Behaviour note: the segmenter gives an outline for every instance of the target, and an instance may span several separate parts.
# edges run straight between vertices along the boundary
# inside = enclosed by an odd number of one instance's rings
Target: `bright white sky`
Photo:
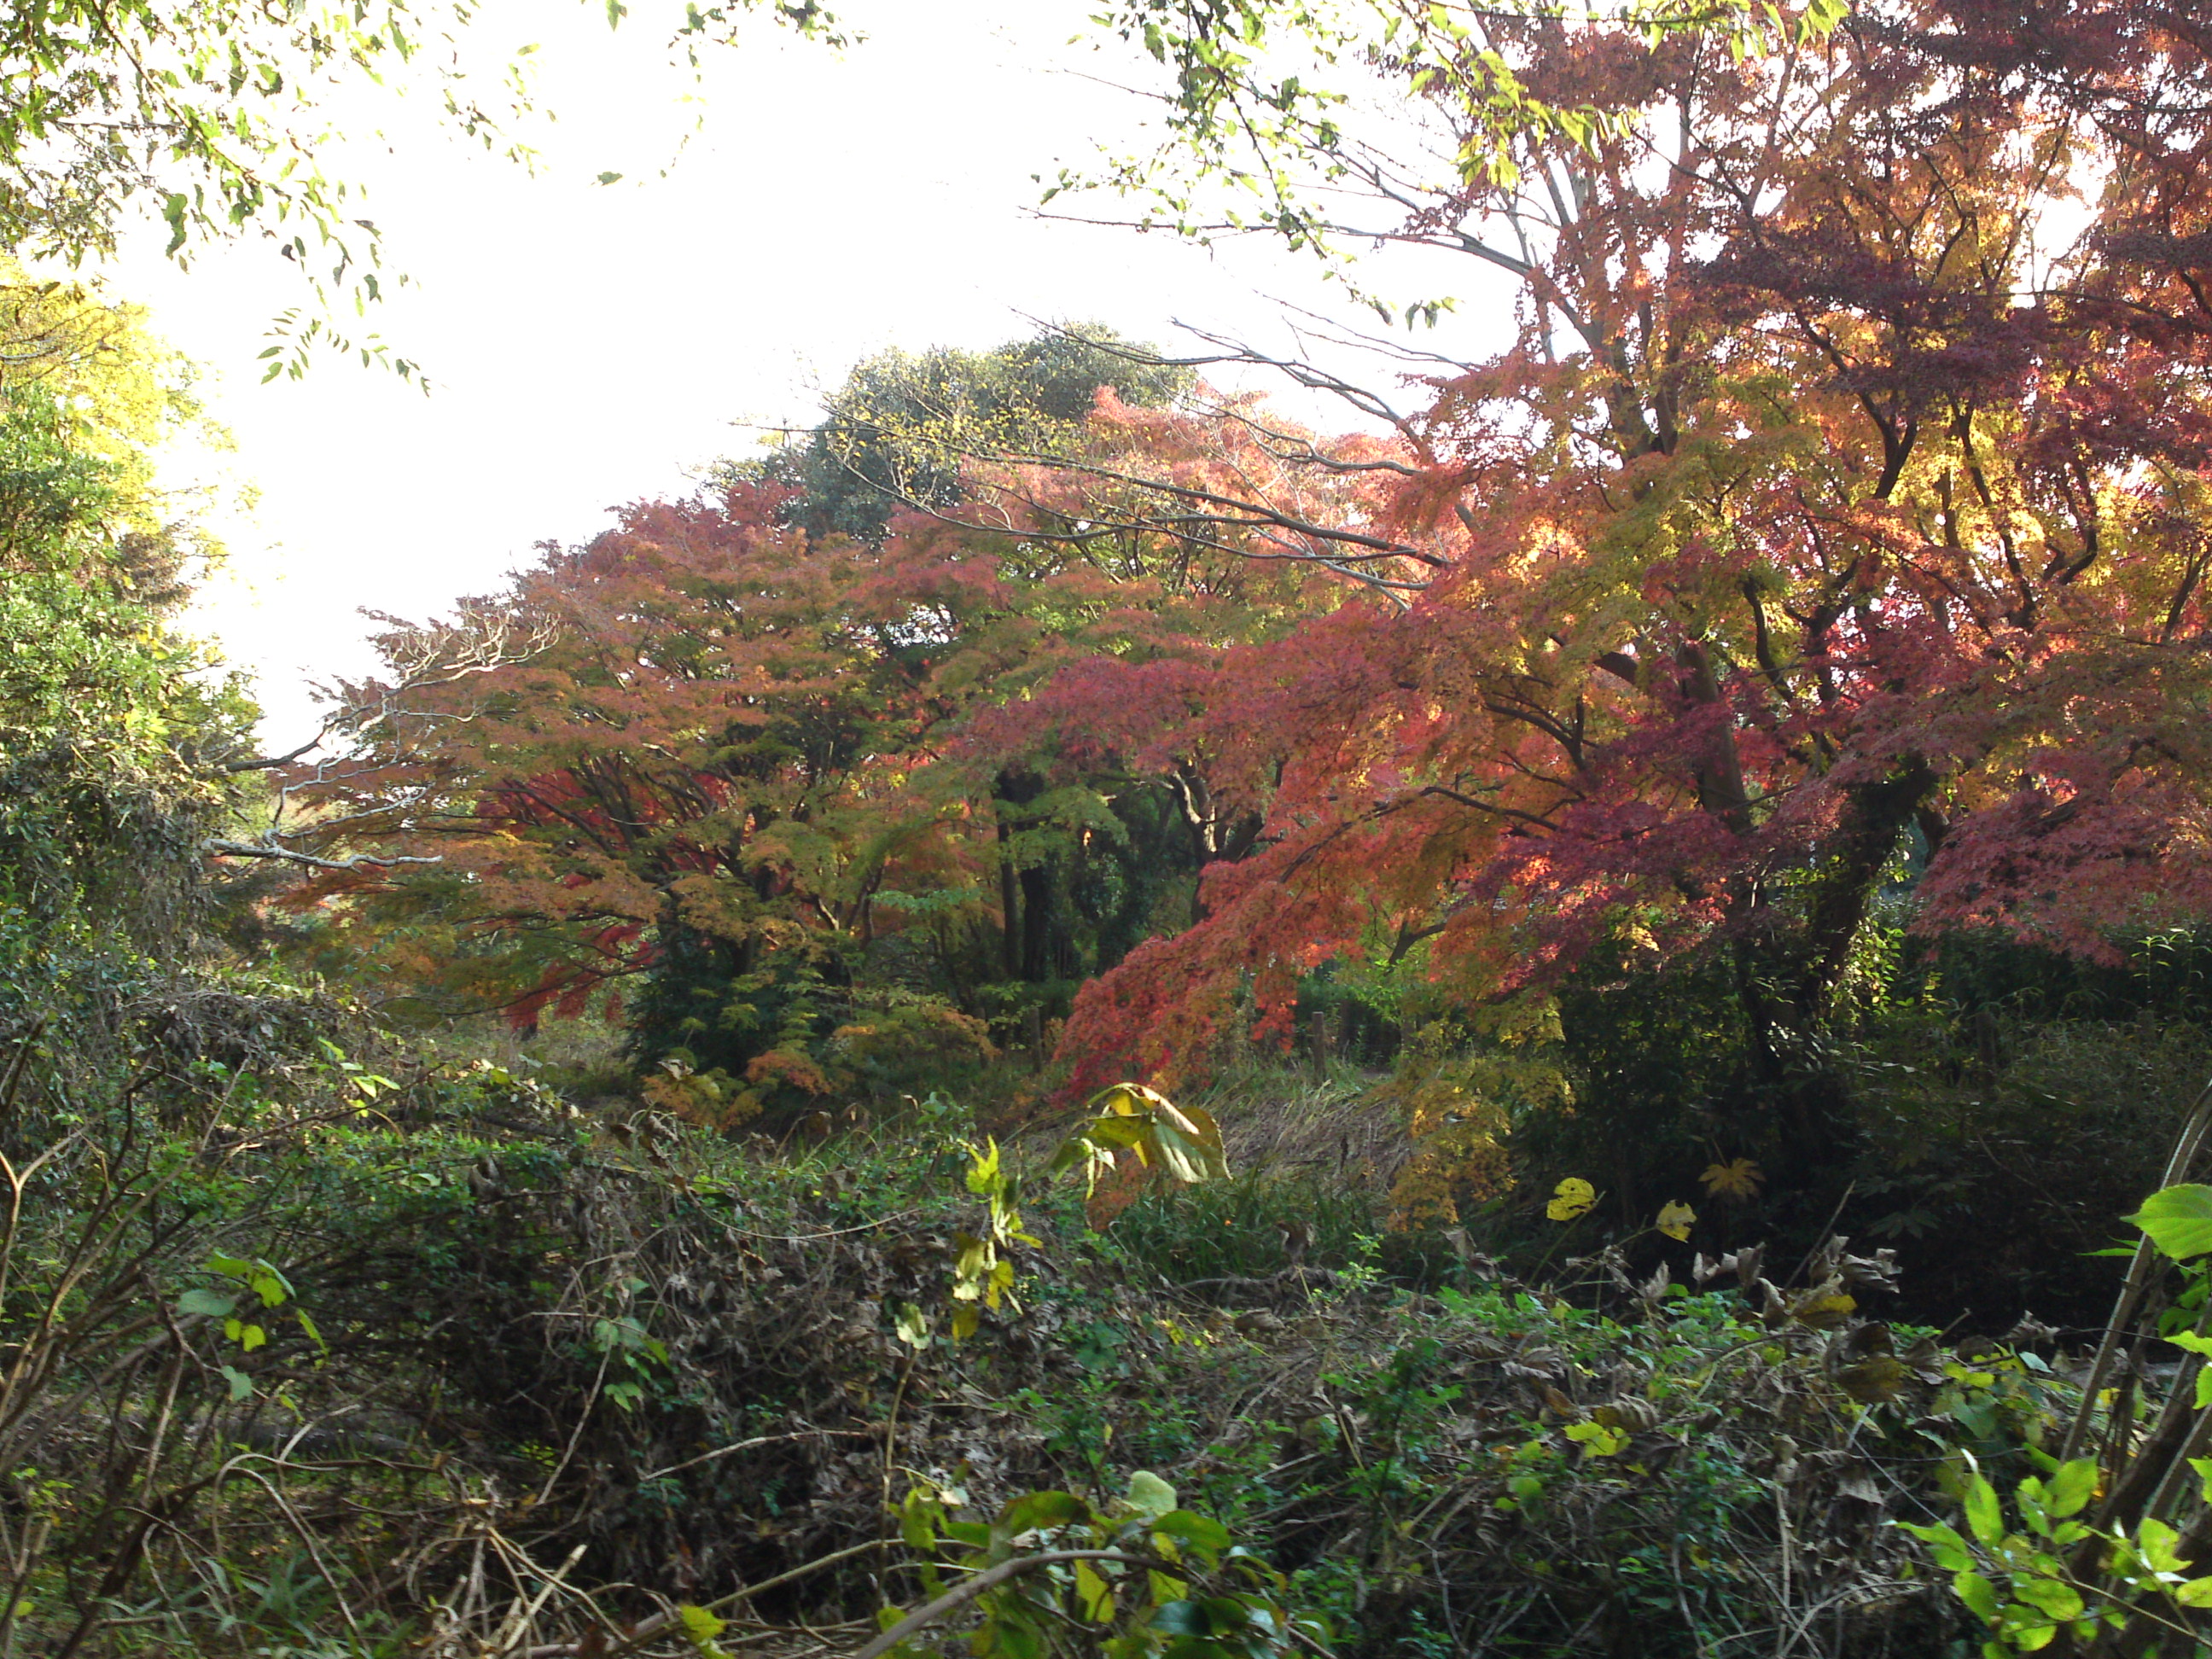
[[[1071,46],[1088,0],[846,0],[836,10],[868,38],[841,56],[759,26],[749,44],[716,57],[702,87],[665,64],[650,0],[612,37],[599,9],[544,0],[501,0],[481,24],[502,46],[540,40],[542,103],[560,118],[533,137],[545,160],[537,176],[437,133],[428,117],[378,108],[390,143],[356,141],[325,161],[327,172],[365,180],[392,264],[414,279],[371,322],[429,373],[434,395],[333,357],[301,382],[258,383],[267,321],[300,297],[291,269],[259,245],[202,258],[187,274],[167,265],[151,234],[111,276],[115,293],[150,304],[157,330],[214,371],[210,411],[236,434],[233,473],[260,494],[252,517],[226,524],[232,570],[205,598],[203,614],[233,660],[257,672],[273,743],[313,730],[305,681],[369,670],[362,607],[419,617],[493,586],[541,540],[581,541],[605,526],[610,506],[686,489],[689,470],[753,445],[738,422],[805,423],[815,413],[811,392],[883,347],[985,346],[1033,331],[1024,316],[1097,319],[1170,345],[1176,318],[1281,343],[1274,299],[1332,306],[1310,264],[1253,242],[1209,252],[1170,237],[1040,220],[1033,176],[1144,144],[1152,105],[1089,78],[1137,78],[1128,62]],[[706,125],[665,179],[658,175],[696,116],[703,97]]]

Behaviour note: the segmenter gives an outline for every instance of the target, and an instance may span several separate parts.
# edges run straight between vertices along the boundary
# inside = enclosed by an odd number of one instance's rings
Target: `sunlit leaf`
[[[2125,1219],[2142,1229],[2157,1249],[2171,1258],[2183,1261],[2212,1251],[2212,1186],[2190,1182],[2165,1188],[2147,1198],[2141,1210]]]
[[[2045,1501],[2049,1514],[2060,1518],[2073,1516],[2082,1510],[2096,1492],[2100,1468],[2095,1459],[2081,1458],[2065,1462],[2051,1474],[2046,1483]]]
[[[1115,1604],[1113,1589],[1088,1560],[1079,1560],[1075,1565],[1075,1586],[1078,1607],[1081,1616],[1093,1623],[1103,1625],[1111,1624],[1115,1617]]]
[[[1928,1546],[1937,1565],[1947,1571],[1969,1571],[1973,1566],[1973,1556],[1965,1540],[1951,1527],[1942,1524],[1922,1524],[1899,1522],[1896,1523],[1899,1529],[1917,1538]]]
[[[1573,1220],[1588,1212],[1595,1206],[1596,1193],[1591,1183],[1579,1177],[1568,1177],[1558,1182],[1553,1199],[1547,1204],[1546,1215],[1552,1220],[1563,1222]]]
[[[1129,1480],[1126,1500],[1132,1510],[1156,1521],[1178,1508],[1176,1489],[1154,1473],[1140,1469],[1132,1474]]]
[[[2014,1595],[2056,1621],[2065,1622],[2081,1616],[2084,1605],[2081,1595],[2069,1585],[2056,1579],[2024,1575],[2015,1577],[2013,1587]]]
[[[2171,1572],[2184,1569],[2187,1565],[2179,1548],[2179,1534],[2174,1528],[2154,1517],[2145,1517],[2139,1525],[2136,1543],[2144,1560],[2156,1571]]]
[[[1632,1436],[1625,1430],[1593,1420],[1569,1425],[1564,1431],[1568,1439],[1583,1445],[1586,1457],[1599,1458],[1614,1455],[1628,1445]]]
[[[681,1605],[678,1610],[678,1617],[685,1634],[701,1659],[728,1659],[727,1650],[720,1646],[715,1639],[727,1628],[726,1622],[705,1607],[694,1605]]]
[[[2002,1539],[2003,1528],[2000,1503],[1995,1490],[1987,1479],[1977,1474],[1968,1479],[1965,1498],[1965,1512],[1970,1528],[1977,1540],[1986,1547],[1994,1546]]]

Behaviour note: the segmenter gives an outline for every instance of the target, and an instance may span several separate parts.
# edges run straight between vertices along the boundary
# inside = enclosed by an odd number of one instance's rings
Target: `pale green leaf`
[[[2013,1590],[2016,1597],[2056,1621],[2063,1622],[2080,1617],[2084,1607],[2081,1597],[2071,1586],[2054,1578],[2031,1577],[2016,1577]]]
[[[2061,1465],[2051,1476],[2046,1485],[2045,1504],[2051,1515],[2061,1518],[2073,1516],[2081,1510],[2096,1492],[2100,1468],[2094,1459],[2075,1459]]]
[[[1969,1479],[1965,1497],[1966,1516],[1973,1536],[1985,1547],[1995,1547],[2004,1535],[2000,1503],[1994,1488],[1985,1478],[1975,1474]]]
[[[1151,1471],[1139,1470],[1131,1474],[1126,1499],[1130,1508],[1152,1520],[1157,1520],[1178,1508],[1177,1495],[1173,1486]]]
[[[2212,1252],[2212,1186],[2187,1183],[2165,1188],[2146,1199],[2142,1209],[2126,1219],[2141,1228],[2161,1253],[2179,1261]]]

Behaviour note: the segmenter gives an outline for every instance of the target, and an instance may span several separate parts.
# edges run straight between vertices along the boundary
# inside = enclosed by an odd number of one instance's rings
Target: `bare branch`
[[[202,842],[202,850],[215,855],[286,861],[323,872],[344,872],[411,865],[435,865],[444,862],[441,856],[375,856],[358,854],[342,860],[327,859],[271,842],[246,842],[222,838],[211,838]]]

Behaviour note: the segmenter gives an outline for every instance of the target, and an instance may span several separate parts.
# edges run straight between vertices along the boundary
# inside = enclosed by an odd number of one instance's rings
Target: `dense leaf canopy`
[[[1395,82],[1461,160],[1439,173],[1382,149],[1401,129],[1285,128],[1255,140],[1333,179],[1344,218],[1512,284],[1512,338],[1483,362],[1402,355],[1396,390],[1285,365],[1368,417],[1366,433],[1332,441],[1192,384],[1147,408],[1100,392],[1079,440],[1042,422],[1049,363],[884,360],[855,382],[866,441],[837,413],[790,473],[799,523],[857,477],[922,511],[848,544],[769,535],[758,506],[645,508],[599,551],[552,559],[501,614],[560,617],[561,650],[611,650],[589,696],[504,670],[501,720],[536,723],[513,761],[460,736],[454,787],[490,801],[524,776],[639,775],[704,744],[652,789],[705,787],[674,819],[705,824],[743,798],[745,825],[708,852],[667,830],[665,805],[617,815],[653,870],[538,867],[483,840],[477,884],[526,868],[626,939],[676,905],[715,937],[749,937],[757,906],[782,927],[868,933],[888,892],[934,891],[1005,941],[1000,973],[1030,984],[1109,969],[1079,994],[1062,1051],[1084,1071],[1199,1069],[1251,996],[1279,1023],[1306,975],[1335,960],[1422,975],[1466,1006],[1544,990],[1592,958],[1726,960],[1761,1064],[1779,1081],[1838,1004],[1878,909],[1905,906],[1923,929],[1999,927],[2094,958],[2128,933],[2202,921],[2212,908],[2202,494],[2208,459],[2201,130],[2212,99],[2202,51],[2154,9],[2118,5],[2058,22],[2015,9],[1897,1],[1746,51],[1741,34],[1492,16],[1361,38],[1365,72]],[[1138,800],[1171,808],[1204,874],[1187,905],[1142,906],[1141,945],[1083,953],[1030,930],[1097,846],[1131,845]],[[695,614],[705,572],[649,574],[649,560],[708,544],[746,549],[711,629],[630,640],[665,605]],[[1504,72],[1538,109],[1605,108],[1605,120],[1498,126],[1492,99]],[[1257,96],[1261,57],[1231,53],[1208,71]],[[884,872],[924,842],[937,872],[911,890]],[[443,765],[440,740],[393,738],[398,765]],[[957,971],[933,988],[982,1010]],[[445,709],[453,732],[507,731]],[[628,598],[586,600],[619,568]]]

